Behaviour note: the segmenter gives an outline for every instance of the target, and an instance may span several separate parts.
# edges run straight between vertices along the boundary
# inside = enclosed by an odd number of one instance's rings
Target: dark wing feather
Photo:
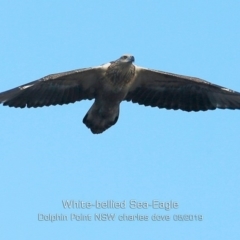
[[[211,83],[197,78],[179,75],[136,67],[136,76],[135,80],[131,86],[125,100],[149,106],[176,110],[179,109],[186,111],[201,111],[212,110],[217,108],[226,109],[224,108],[233,109],[240,109],[240,93],[231,90]]]
[[[95,68],[88,68],[55,74],[49,75],[38,80],[28,83],[16,88],[0,93],[0,103],[12,107],[18,107],[22,108],[27,107],[40,107],[60,104],[59,105],[71,103],[85,99],[94,99],[96,90],[98,87],[99,80],[104,72],[100,66]]]

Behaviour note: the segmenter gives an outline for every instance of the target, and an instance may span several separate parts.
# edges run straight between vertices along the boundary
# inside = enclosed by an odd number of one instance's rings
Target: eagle
[[[217,108],[222,109],[240,109],[240,93],[218,85],[213,84],[202,79],[149,69],[138,66],[134,64],[134,55],[126,54],[116,60],[99,66],[79,69],[71,71],[53,74],[44,77],[40,79],[20,86],[4,92],[0,93],[0,103],[6,106],[20,108],[28,107],[32,108],[54,105],[59,105],[72,103],[86,99],[90,100],[95,99],[93,104],[83,119],[83,123],[95,134],[100,134],[117,122],[119,115],[120,103],[125,100],[147,106],[177,110],[179,109],[187,112],[213,110]]]

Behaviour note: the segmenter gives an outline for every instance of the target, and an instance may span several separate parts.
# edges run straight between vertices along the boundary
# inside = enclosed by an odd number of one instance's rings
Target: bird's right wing
[[[20,86],[4,92],[0,93],[0,103],[12,107],[18,107],[22,108],[27,107],[40,107],[60,104],[59,105],[71,103],[85,99],[94,99],[99,82],[104,73],[104,69],[102,65],[98,67],[80,69],[61,73],[49,75],[40,79]]]

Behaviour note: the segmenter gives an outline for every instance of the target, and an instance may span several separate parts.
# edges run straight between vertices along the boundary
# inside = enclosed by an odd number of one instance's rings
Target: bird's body
[[[130,101],[148,106],[177,110],[178,109],[186,111],[201,111],[212,110],[217,108],[240,109],[240,93],[234,91],[197,78],[185,76],[143,68],[133,64],[135,58],[130,55],[124,55],[115,61],[95,67],[82,69],[61,73],[49,75],[38,80],[7,91],[0,93],[0,102],[11,107],[40,107],[61,104],[59,105],[71,103],[85,99],[95,99],[94,103],[85,116],[83,120],[87,127],[94,133],[101,133],[116,123],[118,119],[119,113],[120,103],[124,100]]]
[[[98,83],[98,90],[95,96],[95,101],[91,108],[85,116],[83,120],[87,127],[91,129],[93,133],[100,133],[113,125],[117,122],[119,114],[119,109],[121,101],[125,98],[127,94],[131,84],[133,82],[135,74],[135,67],[131,61],[124,63],[120,69],[119,66],[122,62],[114,62],[110,64],[103,65],[103,68],[106,67],[106,71]],[[121,69],[121,71],[118,70]]]

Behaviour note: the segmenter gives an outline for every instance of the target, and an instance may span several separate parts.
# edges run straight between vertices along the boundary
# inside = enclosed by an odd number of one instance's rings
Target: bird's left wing
[[[97,67],[80,69],[61,73],[49,75],[38,80],[25,84],[13,89],[0,93],[0,103],[12,107],[18,107],[22,108],[27,107],[38,107],[54,105],[60,104],[59,105],[71,103],[85,99],[93,99],[95,96],[99,81],[98,81],[102,76],[104,71],[102,66]]]
[[[135,79],[129,90],[125,100],[149,106],[176,110],[179,109],[186,111],[204,111],[219,108],[240,109],[240,93],[234,91],[211,83],[197,78],[185,76],[164,72],[147,69],[136,66],[136,74]]]

